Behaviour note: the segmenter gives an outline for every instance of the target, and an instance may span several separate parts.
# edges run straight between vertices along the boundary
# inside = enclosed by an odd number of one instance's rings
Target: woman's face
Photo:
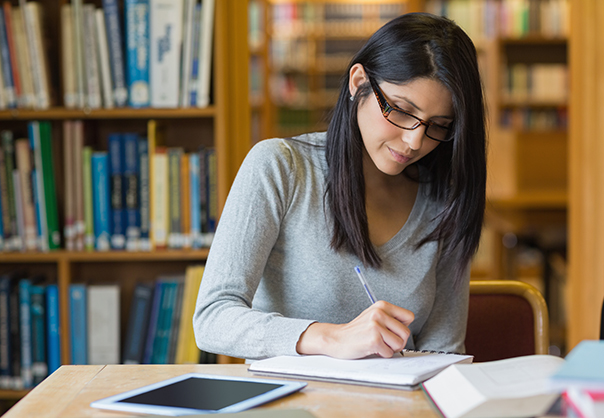
[[[358,123],[365,147],[366,152],[364,160],[365,165],[372,162],[378,170],[385,174],[393,176],[400,174],[408,166],[418,161],[437,147],[439,142],[425,135],[426,129],[425,125],[419,125],[415,130],[406,130],[394,125],[384,118],[379,104],[375,94],[371,92],[358,106]],[[378,85],[389,104],[405,111],[424,121],[430,121],[442,126],[449,126],[453,120],[453,110],[451,94],[443,84],[438,81],[427,78],[419,78],[405,84],[400,85],[384,82]]]

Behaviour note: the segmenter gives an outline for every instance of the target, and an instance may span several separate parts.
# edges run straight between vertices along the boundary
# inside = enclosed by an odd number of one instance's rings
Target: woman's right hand
[[[414,319],[413,312],[384,301],[377,301],[350,322],[345,324],[312,323],[301,336],[296,347],[299,354],[321,354],[344,359],[355,359],[373,355],[388,358],[392,357],[394,353],[399,352],[405,347],[410,334],[408,326]]]

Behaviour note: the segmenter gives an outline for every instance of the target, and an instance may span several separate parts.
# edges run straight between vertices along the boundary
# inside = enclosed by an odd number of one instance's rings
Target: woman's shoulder
[[[325,133],[323,132],[305,134],[289,138],[272,138],[261,141],[254,145],[247,158],[264,161],[265,163],[272,164],[272,163],[292,165],[305,161],[321,162],[324,158],[325,140]]]

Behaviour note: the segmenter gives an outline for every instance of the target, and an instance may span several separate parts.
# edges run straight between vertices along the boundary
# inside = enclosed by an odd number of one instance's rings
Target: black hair
[[[425,13],[408,13],[389,21],[374,34],[353,58],[343,79],[339,97],[327,131],[326,156],[329,169],[325,199],[333,218],[332,248],[353,253],[368,267],[379,268],[382,263],[369,238],[365,199],[365,187],[362,160],[364,146],[357,120],[358,104],[367,98],[371,90],[368,82],[359,87],[351,102],[349,88],[350,68],[357,63],[362,65],[367,75],[378,82],[401,84],[420,78],[430,78],[440,82],[451,92],[454,115],[452,140],[440,144],[430,153],[416,163],[424,167],[430,183],[431,198],[445,203],[435,229],[428,237],[417,243],[418,247],[430,241],[439,241],[442,245],[442,256],[455,254],[457,262],[453,273],[456,283],[461,279],[478,246],[484,217],[486,180],[486,137],[484,100],[475,47],[464,31],[451,20]]]

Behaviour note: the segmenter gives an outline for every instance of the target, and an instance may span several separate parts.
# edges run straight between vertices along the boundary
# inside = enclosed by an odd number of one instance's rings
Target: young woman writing
[[[475,48],[466,34],[451,20],[426,14],[407,14],[390,21],[375,33],[351,61],[327,132],[261,141],[248,154],[231,189],[207,262],[193,320],[198,348],[208,351],[252,360],[278,355],[321,354],[343,358],[359,358],[374,354],[387,358],[404,348],[463,352],[468,305],[469,263],[479,243],[484,213],[486,173],[484,104]],[[378,301],[371,305],[353,269],[359,264]]]

